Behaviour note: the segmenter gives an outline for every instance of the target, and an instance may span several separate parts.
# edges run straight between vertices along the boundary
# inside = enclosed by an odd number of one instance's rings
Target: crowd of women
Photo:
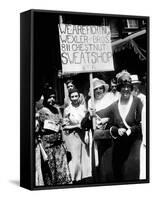
[[[67,82],[67,96],[65,93],[65,98],[64,109],[61,109],[56,103],[56,92],[50,85],[46,88],[36,105],[35,136],[35,182],[36,186],[50,186],[72,184],[99,183],[108,183],[128,181],[134,181],[145,178],[145,161],[140,159],[141,157],[140,153],[145,154],[145,141],[146,121],[145,116],[146,110],[145,95],[140,94],[139,88],[140,82],[137,75],[131,75],[125,70],[117,74],[115,78],[111,80],[110,90],[108,93],[109,86],[105,81],[97,78],[93,78],[93,83],[94,103],[90,98],[87,103],[83,95],[75,87],[72,80]]]

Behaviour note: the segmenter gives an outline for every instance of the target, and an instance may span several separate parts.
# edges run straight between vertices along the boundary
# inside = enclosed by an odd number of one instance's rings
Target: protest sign
[[[85,26],[81,25],[63,24],[59,24],[59,29],[60,47],[61,55],[62,69],[63,73],[83,73],[92,72],[109,71],[114,71],[113,60],[111,42],[111,32],[109,27],[107,26]]]

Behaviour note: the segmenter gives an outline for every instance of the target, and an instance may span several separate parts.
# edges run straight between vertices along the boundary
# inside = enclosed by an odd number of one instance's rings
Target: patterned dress
[[[42,127],[43,132],[41,132],[42,136],[42,146],[47,156],[47,161],[43,162],[42,165],[42,170],[44,182],[44,184],[48,186],[55,185],[67,184],[71,183],[71,177],[69,168],[67,160],[66,149],[66,147],[62,139],[62,133],[60,123],[61,117],[58,109],[56,107],[52,110],[45,107],[44,107],[39,111],[40,119],[40,123]],[[46,121],[52,123],[50,127],[50,125],[45,125]]]

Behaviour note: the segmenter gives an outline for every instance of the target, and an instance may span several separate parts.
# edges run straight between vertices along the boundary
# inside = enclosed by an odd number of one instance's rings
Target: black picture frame
[[[110,185],[149,183],[149,154],[149,110],[150,106],[149,95],[150,88],[149,83],[150,78],[149,67],[149,36],[150,38],[149,27],[150,20],[149,16],[136,16],[111,14],[87,13],[63,11],[37,10],[33,9],[20,14],[20,186],[31,190],[52,189],[83,187]],[[46,186],[36,186],[35,181],[35,140],[34,136],[35,132],[35,103],[38,96],[40,97],[42,86],[43,88],[44,83],[51,80],[53,87],[58,91],[57,98],[60,105],[64,104],[64,89],[63,80],[64,82],[71,77],[70,75],[62,76],[59,73],[62,69],[60,53],[60,45],[58,25],[60,23],[82,25],[92,26],[93,25],[99,26],[104,25],[111,24],[112,42],[114,45],[113,54],[116,50],[116,55],[113,55],[115,70],[101,74],[97,72],[95,74],[99,77],[105,79],[106,82],[117,73],[126,68],[131,74],[138,74],[141,80],[145,82],[146,86],[144,90],[146,97],[146,178],[141,180],[116,181],[104,182],[96,182],[92,181],[75,184],[70,184]],[[77,76],[73,76],[75,82],[80,91],[83,92],[82,87],[84,83],[88,81],[87,88],[89,88],[89,82],[87,73],[79,74]],[[130,20],[133,20],[133,24],[130,25]],[[131,40],[130,36],[136,34]],[[135,43],[129,43],[132,39]],[[127,59],[129,55],[131,59]],[[88,94],[86,89],[86,95]]]

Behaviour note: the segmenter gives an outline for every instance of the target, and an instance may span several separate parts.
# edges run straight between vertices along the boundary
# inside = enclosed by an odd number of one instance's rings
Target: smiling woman
[[[84,104],[80,104],[79,97],[79,93],[77,89],[71,89],[69,95],[71,102],[71,104],[67,107],[65,108],[64,115],[64,124],[63,128],[65,132],[64,131],[63,137],[65,141],[65,142],[69,152],[70,151],[72,156],[72,160],[69,162],[70,170],[72,176],[72,180],[74,184],[75,183],[82,181],[82,180],[91,176],[90,159],[88,153],[87,147],[85,141],[85,133],[86,132],[81,129],[81,122],[85,115],[86,111],[85,105]]]
[[[21,13],[21,111],[21,137],[20,143],[21,151],[21,171],[21,186],[32,190],[42,189],[70,187],[77,187],[72,184],[78,183],[81,186],[95,186],[99,184],[106,184],[104,185],[116,184],[135,183],[138,178],[140,183],[149,181],[149,96],[148,92],[149,86],[149,17],[143,16],[132,16],[122,15],[89,13],[41,10],[34,9]],[[138,98],[139,96],[135,86],[132,93],[131,81],[128,74],[138,75],[141,82],[140,88],[146,96],[146,105],[141,112],[141,103]],[[144,160],[143,171],[146,177],[139,179],[139,150],[142,136],[141,131],[141,124],[144,135],[144,142],[142,147]],[[109,83],[122,69],[127,69],[129,73],[125,72],[120,73],[117,79],[117,84],[113,82],[109,91]],[[138,22],[137,27],[133,28],[126,26],[130,19]],[[50,88],[50,92],[45,92]],[[74,90],[75,87],[80,91]],[[143,119],[141,123],[141,115]]]
[[[117,101],[104,110],[97,112],[98,116],[102,118],[105,112],[105,116],[109,117],[111,121],[110,126],[110,134],[113,140],[112,157],[112,168],[114,177],[112,178],[116,181],[129,181],[133,180],[134,181],[139,180],[140,168],[140,147],[142,140],[141,120],[142,104],[139,98],[136,97],[131,94],[132,88],[132,84],[130,75],[127,71],[123,71],[117,76],[118,80],[118,88],[121,94],[121,96],[118,101]]]

